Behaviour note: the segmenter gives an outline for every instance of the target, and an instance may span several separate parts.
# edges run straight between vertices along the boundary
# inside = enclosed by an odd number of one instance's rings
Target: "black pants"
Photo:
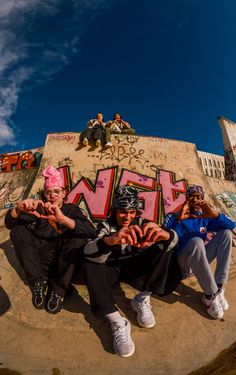
[[[172,251],[168,252],[164,252],[154,245],[139,255],[134,256],[124,259],[120,259],[116,261],[108,261],[104,264],[95,263],[90,261],[87,261],[82,264],[82,270],[88,290],[90,298],[90,303],[92,311],[96,315],[104,316],[117,310],[111,292],[111,286],[115,284],[118,281],[124,281],[141,291],[150,291],[159,294],[165,294],[166,283],[168,275],[168,269],[172,259],[173,254]]]
[[[81,133],[80,138],[82,142],[84,138],[87,138],[88,140],[92,140],[94,139],[95,141],[99,139],[102,141],[103,135],[103,127],[99,125],[95,125],[94,127],[90,128],[88,128]]]
[[[81,246],[85,244],[86,240],[70,236],[65,237],[61,236],[56,238],[48,239],[43,239],[38,237],[25,225],[16,225],[11,231],[11,238],[18,258],[24,269],[29,284],[31,284],[35,281],[48,279],[55,291],[62,296],[64,295],[72,279],[72,278],[76,264],[81,260],[82,252]]]

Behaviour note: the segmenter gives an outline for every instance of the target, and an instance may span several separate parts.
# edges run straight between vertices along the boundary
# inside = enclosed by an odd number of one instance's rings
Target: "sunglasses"
[[[44,192],[45,196],[49,196],[53,194],[59,196],[62,192],[63,190],[62,189],[54,188],[52,189],[44,190]]]

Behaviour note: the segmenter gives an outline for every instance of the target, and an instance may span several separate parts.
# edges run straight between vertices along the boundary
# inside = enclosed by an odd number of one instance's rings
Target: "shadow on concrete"
[[[109,322],[104,318],[99,318],[93,315],[91,311],[90,306],[79,294],[75,287],[72,295],[66,297],[64,303],[64,309],[71,312],[75,313],[79,313],[83,315],[86,321],[89,325],[89,328],[93,330],[98,337],[105,351],[110,352],[108,353],[114,354],[112,343],[113,341]]]
[[[111,330],[110,325],[107,319],[105,318],[96,317],[92,312],[89,305],[78,292],[74,286],[73,291],[70,295],[65,298],[64,305],[64,309],[71,312],[76,313],[82,314],[89,325],[90,329],[92,329],[98,337],[105,351],[114,354],[113,346],[113,342]],[[130,299],[127,298],[124,291],[119,284],[112,289],[112,293],[116,304],[119,308],[129,320],[132,324],[140,328],[137,323],[136,314],[132,309],[130,305]]]
[[[24,283],[26,285],[28,285],[24,270],[20,263],[20,262],[17,257],[14,247],[10,239],[5,242],[1,244],[0,243],[0,248],[2,248],[9,263],[14,269],[17,273],[18,275]]]
[[[189,307],[200,315],[210,320],[214,319],[210,317],[203,305],[202,301],[202,297],[203,293],[196,290],[182,283],[179,284],[174,293],[164,296],[153,295],[151,296],[162,301],[166,303],[171,304],[178,302],[184,304]],[[220,319],[223,320],[225,319]]]
[[[96,149],[100,149],[104,147],[102,146],[97,147],[95,143],[96,142],[90,141],[89,142],[87,146],[85,146],[81,143],[83,142],[79,142],[77,147],[76,147],[75,151],[80,151],[81,149],[85,149],[89,152],[91,152],[95,150]]]
[[[4,315],[10,308],[11,307],[11,303],[9,298],[7,294],[4,289],[0,286],[0,316]]]

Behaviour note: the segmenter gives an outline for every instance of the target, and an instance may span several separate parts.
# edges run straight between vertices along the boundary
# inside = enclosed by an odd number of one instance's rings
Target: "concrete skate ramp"
[[[90,373],[105,374],[186,374],[202,366],[235,341],[236,315],[236,291],[235,287],[236,269],[235,260],[236,254],[234,249],[227,291],[230,307],[221,321],[215,321],[210,319],[201,305],[201,290],[193,276],[180,285],[174,294],[161,298],[153,297],[153,310],[157,319],[156,327],[149,330],[138,327],[134,315],[129,306],[129,300],[135,295],[135,290],[122,283],[122,289],[114,291],[117,304],[132,323],[132,336],[136,346],[136,352],[131,358],[123,359],[113,354],[111,332],[106,321],[94,318],[90,311],[87,291],[84,286],[76,286],[76,292],[66,300],[64,310],[55,316],[33,309],[28,288],[24,283],[24,274],[15,257],[8,232],[3,226],[3,218],[7,210],[3,208],[0,212],[1,220],[1,261],[2,312],[0,330],[0,362],[4,365],[28,375],[41,374],[58,374],[73,375]],[[95,223],[107,217],[115,186],[121,184],[130,183],[140,188],[140,194],[143,204],[143,216],[161,223],[164,215],[170,211],[177,210],[184,200],[187,184],[197,183],[203,186],[207,192],[207,198],[217,207],[234,217],[235,183],[208,178],[203,174],[195,145],[185,142],[151,137],[131,136],[116,136],[112,138],[113,145],[111,149],[95,148],[92,144],[83,148],[79,144],[79,133],[54,133],[47,136],[42,159],[36,177],[28,195],[35,195],[42,186],[41,170],[50,163],[59,167],[62,175],[70,190],[68,201],[79,204]]]

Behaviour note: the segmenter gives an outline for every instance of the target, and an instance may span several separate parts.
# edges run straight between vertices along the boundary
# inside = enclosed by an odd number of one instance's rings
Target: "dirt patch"
[[[8,368],[1,368],[0,371],[0,375],[21,375],[23,374],[17,371],[13,370],[12,370]]]
[[[233,344],[227,349],[223,351],[212,361],[206,365],[197,370],[193,372],[189,373],[189,375],[223,375],[221,374],[228,375],[235,375],[236,373],[236,342]]]

